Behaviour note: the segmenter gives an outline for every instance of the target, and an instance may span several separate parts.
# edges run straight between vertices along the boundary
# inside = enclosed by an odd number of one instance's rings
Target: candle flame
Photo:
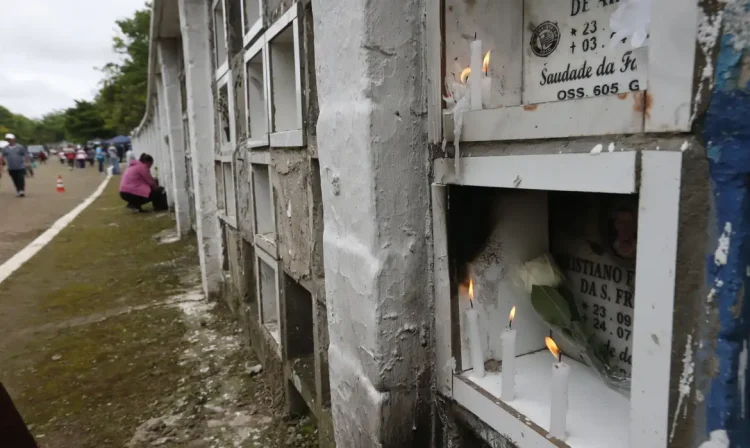
[[[545,342],[547,347],[556,359],[559,359],[560,354],[560,350],[557,345],[551,337],[545,337]]]
[[[509,317],[509,321],[512,322],[514,318],[516,312],[516,308],[517,307],[513,306],[510,312]]]
[[[471,301],[473,302],[474,298],[473,285],[473,281],[471,278],[469,283],[468,290],[468,294]]]
[[[490,59],[491,50],[485,54],[483,61],[482,68],[483,73],[486,75],[488,74]],[[466,83],[472,71],[469,66],[461,71],[459,79],[462,84]]]
[[[460,75],[460,79],[461,83],[466,83],[466,82],[468,78],[471,73],[471,69],[469,66],[462,71]]]

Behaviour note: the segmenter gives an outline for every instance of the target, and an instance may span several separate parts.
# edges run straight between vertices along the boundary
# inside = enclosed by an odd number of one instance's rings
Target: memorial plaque
[[[617,94],[646,90],[647,76],[647,47],[633,49],[628,41],[621,42],[614,48],[607,47],[614,33],[609,26],[609,18],[619,5],[619,0],[567,0],[563,1],[525,0],[523,33],[524,57],[523,77],[524,81],[523,103],[529,104]]]
[[[554,257],[566,277],[567,285],[573,292],[587,334],[595,337],[600,348],[605,349],[611,365],[623,373],[631,373],[632,354],[635,271],[635,264],[637,244],[637,199],[631,196],[602,194],[557,193],[550,196],[550,247]]]

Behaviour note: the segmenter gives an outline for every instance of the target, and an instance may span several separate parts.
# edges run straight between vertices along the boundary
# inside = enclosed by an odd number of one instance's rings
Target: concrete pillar
[[[423,117],[425,108],[423,61],[424,0],[349,0],[342,9],[340,0],[316,0],[313,4],[317,80],[320,109],[317,131],[325,219],[324,242],[325,278],[330,341],[329,354],[332,407],[336,444],[341,447],[420,447],[429,445],[430,359],[429,355],[431,294],[428,271],[429,192],[427,138]]]
[[[164,91],[163,74],[156,77],[156,87],[158,100],[156,104],[157,135],[158,139],[157,144],[160,157],[163,168],[160,168],[160,183],[165,186],[171,185],[173,181],[172,166],[172,159],[168,139],[168,127],[166,117],[166,101]],[[167,198],[170,209],[174,209],[174,195],[167,186]]]
[[[219,292],[222,278],[221,240],[217,206],[216,183],[214,167],[214,114],[212,85],[213,73],[212,56],[210,44],[210,27],[209,2],[205,0],[178,0],[185,66],[187,97],[187,110],[190,126],[189,132],[192,158],[192,170],[194,185],[197,236],[203,287],[207,296],[214,296]]]
[[[181,95],[179,75],[179,53],[182,49],[176,39],[161,39],[158,43],[159,62],[161,66],[164,113],[162,124],[169,141],[169,156],[171,160],[172,176],[168,190],[173,199],[178,233],[182,235],[186,234],[191,230],[187,186],[187,177],[185,157],[185,147],[181,103]]]

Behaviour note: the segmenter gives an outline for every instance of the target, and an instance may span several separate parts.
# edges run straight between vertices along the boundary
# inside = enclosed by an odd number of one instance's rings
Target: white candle
[[[570,367],[562,361],[553,364],[552,373],[551,413],[550,435],[561,440],[565,440],[565,435],[567,423],[568,399],[568,383],[570,371]]]
[[[491,78],[487,75],[483,75],[481,79],[482,102],[485,109],[489,109],[493,107],[492,102],[492,83]]]
[[[568,387],[570,367],[562,361],[561,353],[554,341],[549,337],[545,337],[546,345],[558,361],[553,364],[552,369],[551,399],[550,418],[550,428],[549,432],[551,436],[564,441],[567,425],[568,397]]]
[[[470,62],[471,74],[469,78],[470,100],[472,110],[478,110],[482,109],[482,64],[483,60],[482,53],[482,40],[475,40],[470,43]]]
[[[516,330],[507,329],[501,334],[502,350],[502,379],[501,398],[505,401],[512,401],[514,397],[515,360],[516,356]]]
[[[485,377],[484,360],[482,352],[478,321],[479,317],[478,310],[471,308],[466,311],[466,315],[469,341],[470,355],[471,362],[473,369],[473,376],[480,378]]]
[[[492,100],[492,81],[490,69],[490,52],[488,51],[485,55],[483,59],[483,69],[481,77],[482,91],[482,101],[484,109],[489,109],[494,107]]]

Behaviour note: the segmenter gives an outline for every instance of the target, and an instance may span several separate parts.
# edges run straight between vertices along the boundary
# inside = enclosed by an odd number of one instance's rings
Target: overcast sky
[[[75,99],[93,99],[103,75],[98,68],[118,59],[112,48],[112,39],[117,33],[116,20],[128,17],[144,6],[146,0],[0,0],[0,104],[13,111],[36,119],[49,112],[71,106]]]

